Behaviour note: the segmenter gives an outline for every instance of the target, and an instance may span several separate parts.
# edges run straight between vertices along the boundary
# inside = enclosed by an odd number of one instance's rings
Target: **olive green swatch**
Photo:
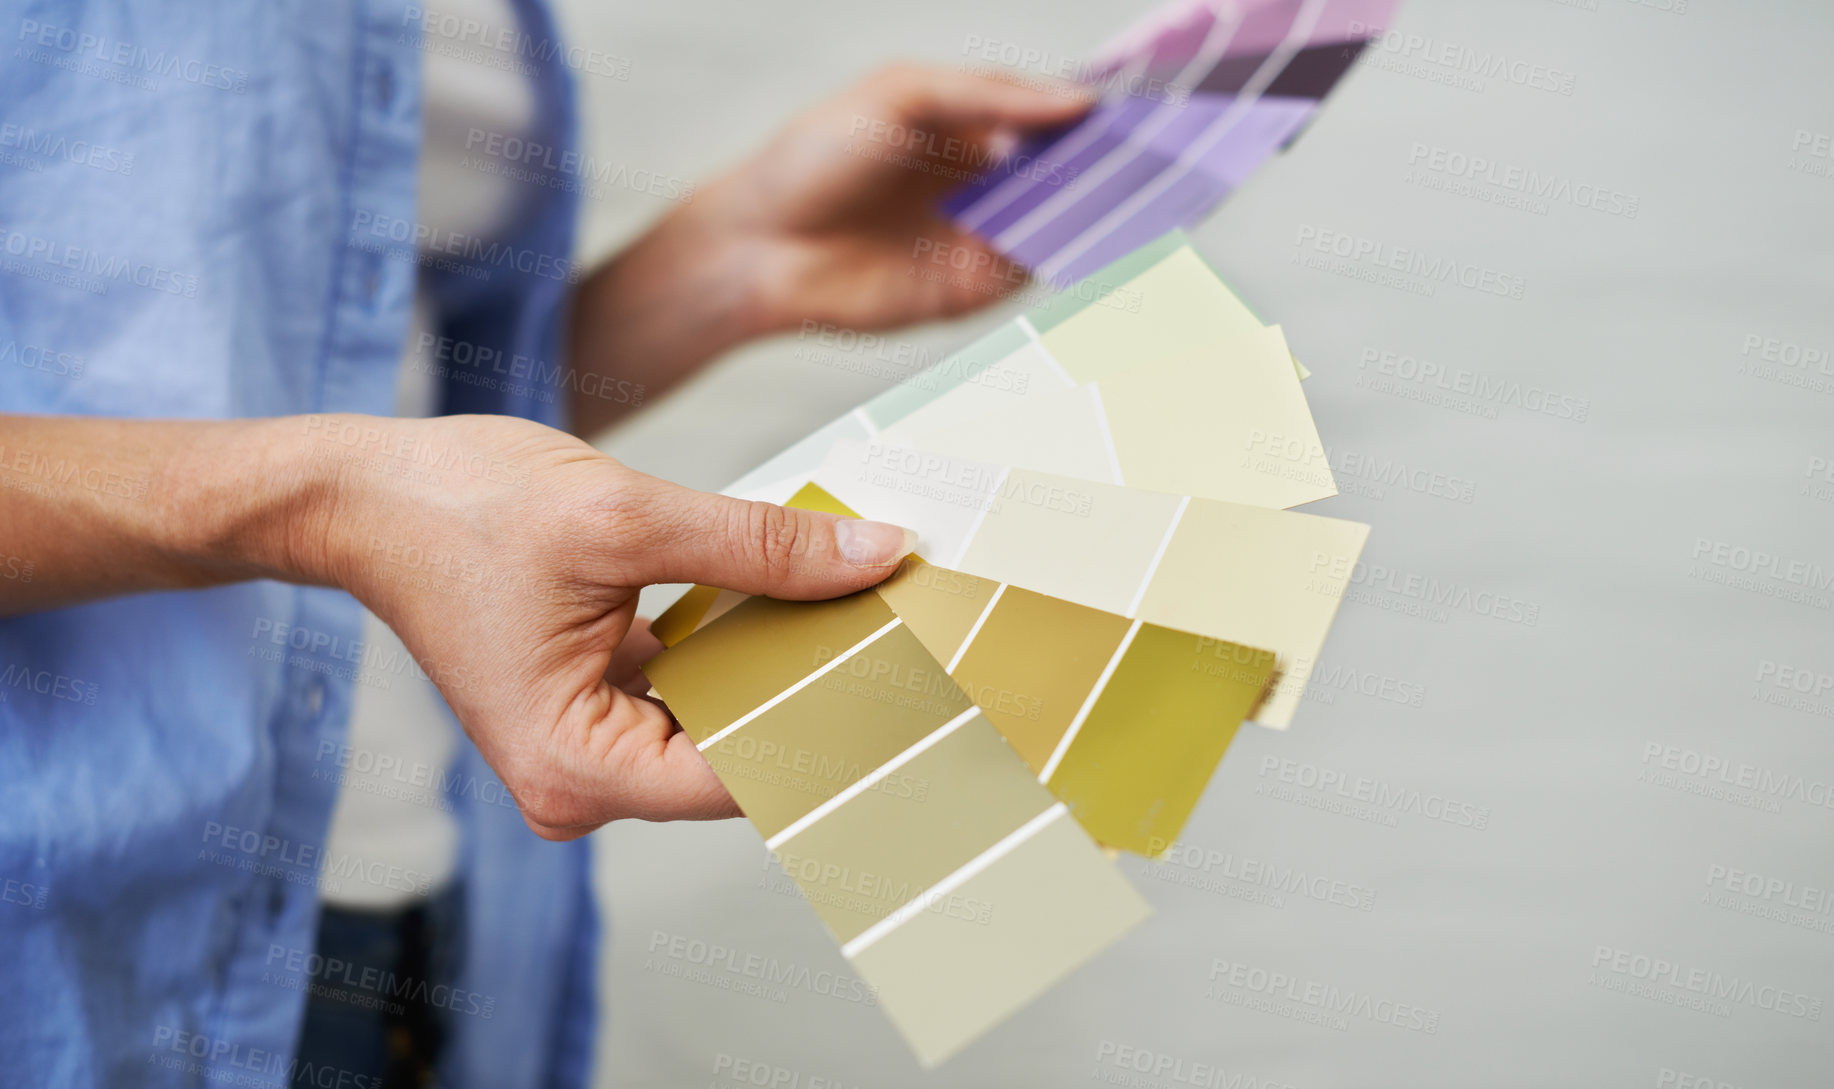
[[[650,679],[865,979],[925,1064],[943,1060],[1107,946],[1150,911],[1144,902],[882,597],[866,591],[831,601],[791,603],[756,597],[743,601],[645,665]],[[928,944],[953,942],[945,921],[972,928],[976,943],[993,933],[1002,955],[968,961],[911,954]]]
[[[1098,842],[1148,855],[1167,849],[1177,838],[1240,725],[1265,690],[1276,659],[1274,654],[1141,622],[1046,781],[1056,795],[1068,802],[1078,821]]]

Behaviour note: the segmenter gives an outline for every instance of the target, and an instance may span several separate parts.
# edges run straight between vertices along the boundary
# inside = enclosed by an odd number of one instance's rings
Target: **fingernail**
[[[987,152],[989,160],[1004,160],[1013,154],[1020,145],[1021,139],[1019,133],[1010,129],[998,129],[987,139]]]
[[[855,519],[840,519],[835,526],[835,537],[840,554],[850,563],[861,566],[882,566],[891,564],[911,552],[916,545],[916,535],[913,531],[891,524]]]

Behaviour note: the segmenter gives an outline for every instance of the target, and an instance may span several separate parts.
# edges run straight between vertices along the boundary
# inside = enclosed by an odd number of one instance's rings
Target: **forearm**
[[[327,547],[345,472],[316,445],[304,417],[238,421],[151,421],[74,417],[0,416],[0,576],[0,614],[16,614],[125,593],[201,587],[259,577],[328,585],[334,580],[336,558]]]
[[[601,266],[580,284],[573,301],[570,332],[570,360],[577,373],[571,383],[574,433],[587,439],[682,382],[718,355],[742,341],[769,331],[762,322],[758,283],[745,267],[743,254],[730,238],[700,237],[690,220],[673,215]]]

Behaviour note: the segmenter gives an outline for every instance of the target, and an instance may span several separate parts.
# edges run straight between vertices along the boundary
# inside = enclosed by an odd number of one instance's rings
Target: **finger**
[[[679,730],[669,712],[657,702],[612,690],[602,717],[574,733],[563,730],[541,767],[529,775],[536,788],[515,790],[523,817],[533,831],[550,841],[578,838],[613,820],[631,818],[656,821],[722,819],[742,814],[735,801],[686,733]]]
[[[614,649],[604,675],[608,682],[630,695],[640,696],[651,687],[641,674],[642,665],[664,649],[662,642],[651,633],[648,620],[640,619],[633,622],[631,629]]]
[[[866,588],[888,577],[915,545],[915,533],[893,525],[741,500],[692,490],[646,476],[636,484],[634,525],[618,545],[617,563],[633,583],[695,582],[743,592],[792,599],[824,599]]]
[[[1096,100],[1092,91],[1073,83],[1054,83],[1047,89],[1024,85],[991,75],[918,65],[897,65],[882,70],[868,81],[887,111],[887,120],[942,126],[1033,128],[1069,122],[1086,113]]]
[[[652,821],[721,819],[742,815],[737,803],[687,733],[677,730],[672,717],[661,705],[641,698],[626,698],[615,714],[640,723],[621,730],[608,762],[620,771],[619,807],[624,814]]]
[[[799,255],[796,276],[810,287],[809,296],[821,301],[807,312],[810,318],[858,330],[870,330],[929,318],[954,316],[981,308],[1026,287],[1032,281],[1028,273],[975,235],[942,223],[928,228],[937,252],[951,255],[948,264],[910,257],[912,246],[873,238],[830,243],[828,253]]]

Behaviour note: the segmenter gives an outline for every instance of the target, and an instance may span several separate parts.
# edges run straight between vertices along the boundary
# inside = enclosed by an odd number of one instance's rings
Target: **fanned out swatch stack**
[[[1263,325],[1177,232],[1157,240],[801,441],[728,489],[729,494],[897,523],[919,531],[918,554],[878,588],[828,602],[784,602],[695,586],[653,625],[668,647],[644,671],[925,1064],[944,1059],[1120,937],[1149,911],[1114,863],[1115,850],[1160,855],[1176,838],[1243,721],[1284,729],[1291,721],[1369,530],[1364,525],[1286,510],[1336,491],[1281,329]]]
[[[1124,35],[1082,76],[1112,94],[1083,120],[1033,143],[946,204],[949,215],[1064,292],[813,434],[728,488],[728,494],[901,524],[919,531],[918,553],[878,588],[829,602],[783,602],[695,586],[653,625],[668,649],[644,670],[924,1064],[941,1062],[1114,942],[1150,911],[1114,863],[1119,850],[1157,856],[1171,847],[1243,722],[1279,729],[1290,725],[1367,535],[1367,526],[1288,510],[1337,493],[1300,384],[1307,372],[1174,229],[1196,222],[1303,128],[1370,38],[1385,33],[1395,0],[1175,0]]]

